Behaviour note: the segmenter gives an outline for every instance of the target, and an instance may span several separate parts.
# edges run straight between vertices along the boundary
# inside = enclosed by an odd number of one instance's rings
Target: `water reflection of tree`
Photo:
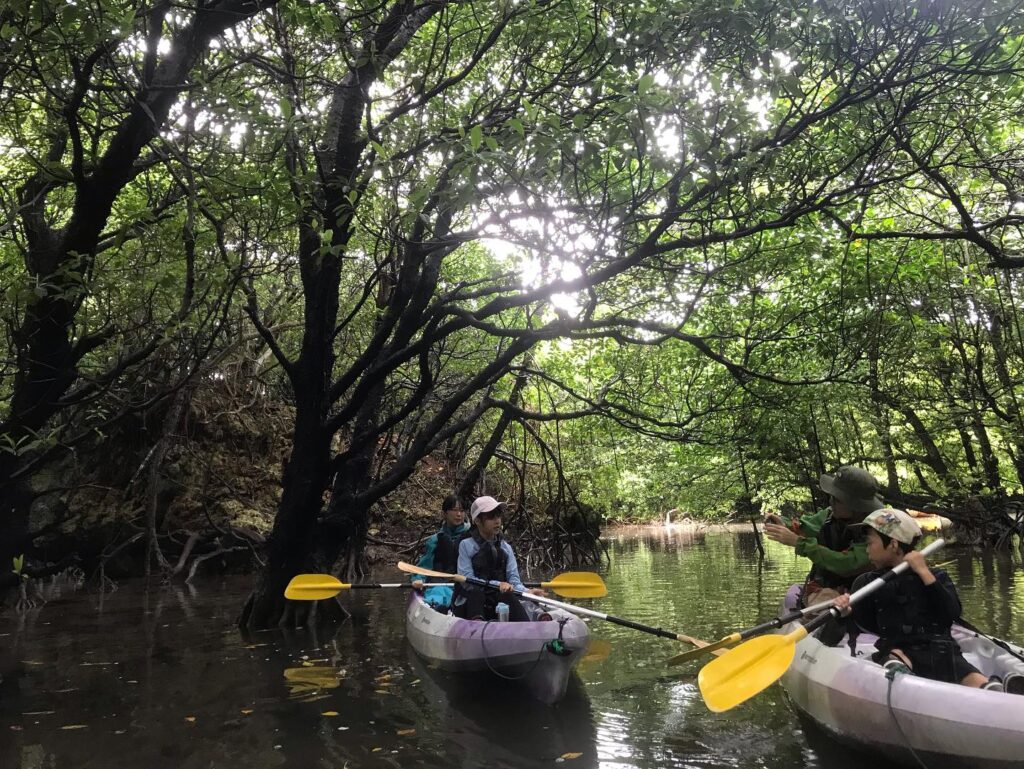
[[[563,700],[552,706],[542,706],[519,687],[492,677],[454,674],[430,668],[409,649],[408,656],[410,667],[420,679],[424,710],[431,710],[439,734],[444,734],[445,742],[438,758],[445,766],[478,767],[482,766],[515,769],[526,767],[550,768],[553,761],[565,754],[581,754],[572,760],[572,769],[587,769],[598,765],[594,717],[586,691],[578,679],[573,677]]]
[[[950,574],[957,586],[963,607],[963,615],[984,632],[1019,641],[1024,634],[1024,602],[1018,592],[1024,581],[1024,576],[1017,568],[1010,554],[989,549],[981,550],[971,548],[945,552],[946,560],[941,557],[937,559]]]

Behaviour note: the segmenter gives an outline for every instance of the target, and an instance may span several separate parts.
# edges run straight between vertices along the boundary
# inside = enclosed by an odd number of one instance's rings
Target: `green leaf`
[[[483,131],[481,125],[474,125],[469,132],[469,137],[471,148],[474,152],[478,151],[483,141]]]

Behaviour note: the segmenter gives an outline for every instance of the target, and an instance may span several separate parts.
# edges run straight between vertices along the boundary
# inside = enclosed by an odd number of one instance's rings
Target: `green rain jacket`
[[[811,560],[813,565],[807,580],[816,582],[820,587],[839,588],[844,587],[848,589],[856,576],[870,569],[870,563],[867,556],[865,539],[831,516],[830,508],[825,508],[814,513],[803,516],[797,521],[790,521],[790,528],[800,536],[795,546],[796,553]]]

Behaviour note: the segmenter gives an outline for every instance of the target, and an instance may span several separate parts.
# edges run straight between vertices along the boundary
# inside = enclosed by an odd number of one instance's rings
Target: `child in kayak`
[[[1003,689],[999,681],[991,681],[967,661],[949,630],[961,613],[961,604],[954,585],[945,570],[929,568],[923,555],[913,548],[923,531],[907,512],[890,508],[883,508],[868,515],[861,525],[867,528],[866,548],[869,561],[879,571],[862,575],[853,584],[854,591],[881,573],[905,561],[911,568],[852,606],[852,617],[858,626],[879,636],[873,660],[888,667],[903,667],[918,676],[978,688]],[[835,599],[834,606],[845,612],[850,609],[849,595],[842,595]]]
[[[463,511],[457,496],[453,494],[446,497],[442,503],[443,522],[440,529],[427,540],[424,552],[416,564],[421,567],[437,571],[451,573],[457,570],[458,549],[461,539],[469,530],[469,524],[465,522]],[[411,584],[417,590],[423,590],[425,586],[424,600],[439,611],[447,612],[452,599],[453,592],[451,587],[447,585],[429,586],[429,581],[426,586],[422,577],[416,577]]]
[[[501,536],[501,527],[504,504],[489,496],[480,496],[472,504],[469,512],[473,526],[471,533],[464,536],[459,546],[457,570],[459,574],[501,583],[497,590],[464,583],[457,584],[453,604],[453,613],[461,618],[491,620],[496,619],[496,604],[502,602],[509,606],[509,621],[529,621],[530,617],[513,590],[543,595],[544,591],[539,589],[527,590],[520,578],[517,562],[511,547]]]

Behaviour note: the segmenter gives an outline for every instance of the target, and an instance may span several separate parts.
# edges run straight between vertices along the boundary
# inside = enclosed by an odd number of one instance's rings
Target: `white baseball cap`
[[[474,500],[470,508],[470,517],[473,522],[480,514],[493,511],[504,506],[505,502],[501,502],[490,496],[481,496]]]

